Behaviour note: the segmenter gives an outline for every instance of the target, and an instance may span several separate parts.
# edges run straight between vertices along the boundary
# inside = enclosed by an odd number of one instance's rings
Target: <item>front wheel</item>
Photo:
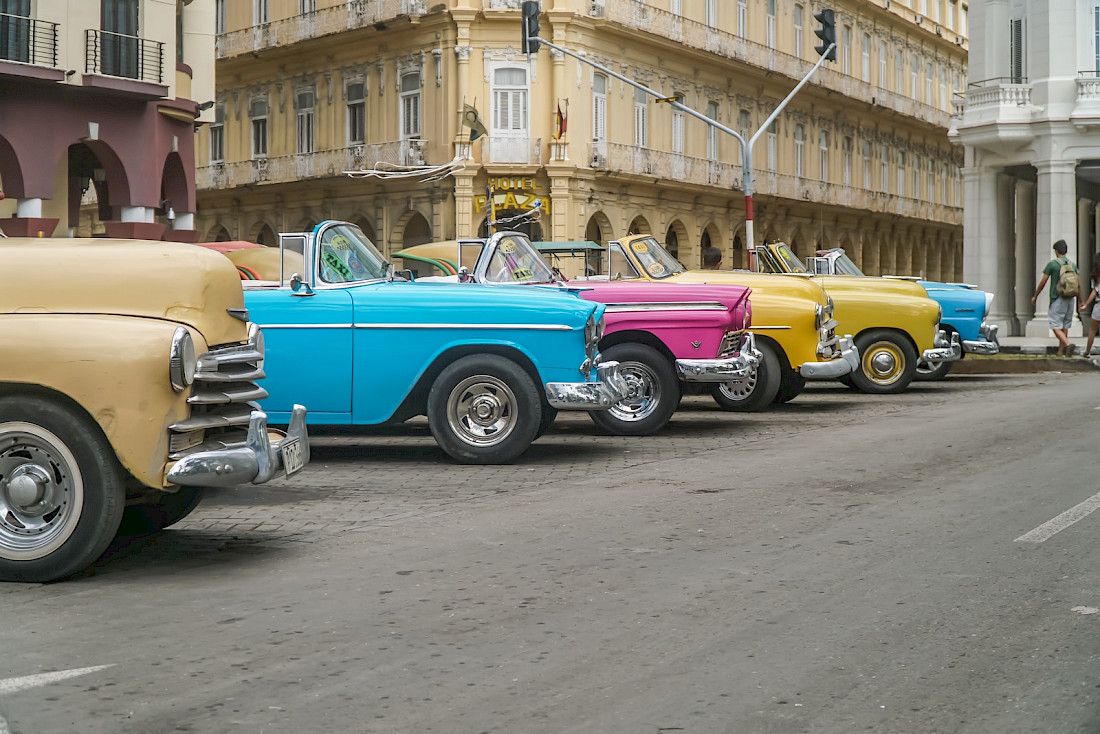
[[[716,403],[724,410],[738,412],[756,412],[764,409],[776,399],[780,389],[782,374],[782,366],[773,346],[765,342],[758,342],[757,347],[762,356],[760,362],[748,377],[742,380],[716,384],[711,393]]]
[[[427,415],[430,430],[440,447],[450,456],[460,462],[472,464],[497,464],[512,461],[525,451],[535,438],[542,418],[541,400],[533,380],[518,364],[500,355],[480,354],[460,358],[442,371],[430,389],[427,404]]]
[[[45,583],[83,570],[104,552],[118,530],[124,508],[125,496],[122,468],[98,426],[85,416],[55,402],[38,397],[9,397],[0,399],[0,580]]]
[[[910,384],[916,372],[918,359],[916,350],[903,335],[889,330],[877,329],[860,334],[855,340],[860,356],[860,368],[849,375],[856,390],[870,394],[893,394],[901,392]]]
[[[184,519],[199,505],[204,495],[204,488],[184,486],[174,493],[163,493],[156,503],[151,504],[127,506],[119,530],[119,535],[138,535],[160,531]]]
[[[678,406],[681,396],[679,381],[668,358],[648,345],[636,343],[621,343],[602,351],[604,358],[609,361],[618,361],[620,372],[629,389],[629,395],[608,410],[590,411],[591,418],[600,428],[617,435],[649,435],[663,428],[668,422]]]
[[[953,366],[953,362],[948,361],[938,362],[928,362],[921,360],[917,367],[914,379],[917,381],[938,381],[944,379]]]
[[[792,400],[800,394],[804,389],[807,381],[805,377],[793,370],[784,370],[781,379],[781,383],[774,401],[775,404],[784,404]]]

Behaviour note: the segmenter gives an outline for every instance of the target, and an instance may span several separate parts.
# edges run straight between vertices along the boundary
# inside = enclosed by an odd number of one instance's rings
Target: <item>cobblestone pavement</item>
[[[813,383],[796,400],[763,413],[737,414],[720,411],[708,396],[686,396],[672,423],[657,435],[639,438],[603,435],[584,413],[560,413],[555,425],[514,464],[502,466],[464,466],[453,463],[438,449],[423,419],[416,419],[384,435],[366,435],[340,431],[313,431],[311,464],[292,480],[212,492],[189,518],[173,527],[187,533],[171,533],[172,543],[136,541],[134,550],[144,555],[162,553],[187,555],[228,550],[247,552],[249,545],[280,546],[316,543],[341,532],[366,530],[412,517],[433,515],[500,498],[553,490],[558,485],[585,482],[609,486],[635,480],[663,461],[728,448],[732,467],[743,454],[780,436],[796,436],[843,421],[866,422],[908,410],[913,406],[948,403],[962,391],[982,391],[995,394],[1054,377],[1039,375],[961,375],[940,383],[918,383],[899,396],[870,396],[854,393],[836,383]]]

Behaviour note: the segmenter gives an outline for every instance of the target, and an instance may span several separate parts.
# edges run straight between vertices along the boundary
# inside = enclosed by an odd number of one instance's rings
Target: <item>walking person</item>
[[[1087,313],[1091,305],[1091,315],[1089,331],[1086,344],[1085,357],[1093,357],[1092,350],[1094,341],[1100,328],[1100,283],[1100,251],[1093,256],[1092,265],[1090,269],[1090,289],[1088,295],[1078,308],[1080,312]]]
[[[1067,333],[1072,324],[1074,310],[1072,301],[1081,295],[1077,267],[1066,256],[1068,246],[1064,240],[1058,240],[1053,246],[1055,256],[1043,269],[1043,275],[1030,302],[1035,305],[1044,286],[1050,279],[1048,323],[1058,341],[1057,356],[1072,356],[1076,347],[1069,342]]]

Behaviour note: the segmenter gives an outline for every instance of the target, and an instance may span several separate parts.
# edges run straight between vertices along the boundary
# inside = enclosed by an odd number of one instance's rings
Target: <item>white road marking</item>
[[[10,694],[31,688],[43,686],[71,678],[93,673],[114,666],[110,664],[90,667],[45,673],[6,679],[0,679],[0,695]],[[4,734],[4,729],[0,727],[0,734]]]
[[[0,717],[0,734],[11,734],[10,729],[7,722],[2,715]]]
[[[1097,493],[1079,504],[1016,539],[1015,542],[1041,543],[1057,533],[1067,528],[1100,508],[1100,493]]]

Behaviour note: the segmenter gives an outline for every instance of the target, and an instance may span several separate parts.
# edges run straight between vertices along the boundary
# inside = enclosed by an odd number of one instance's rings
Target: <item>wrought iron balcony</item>
[[[216,53],[218,58],[227,58],[244,54],[292,44],[353,29],[374,26],[400,17],[421,15],[426,12],[426,0],[350,0],[342,4],[221,34],[216,38]]]
[[[51,67],[58,67],[58,24],[22,16],[0,13],[0,60],[12,61]]]
[[[85,73],[133,79],[160,84],[164,84],[164,43],[129,35],[96,29],[87,29],[85,33],[86,43]]]

